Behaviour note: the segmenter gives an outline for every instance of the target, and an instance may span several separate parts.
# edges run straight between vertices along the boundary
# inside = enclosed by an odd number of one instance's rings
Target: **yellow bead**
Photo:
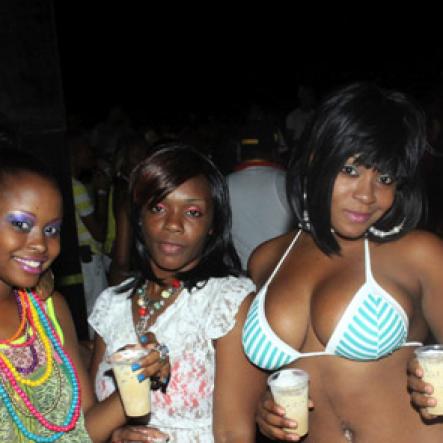
[[[168,299],[170,297],[171,293],[170,291],[166,290],[162,290],[160,296],[164,299]]]

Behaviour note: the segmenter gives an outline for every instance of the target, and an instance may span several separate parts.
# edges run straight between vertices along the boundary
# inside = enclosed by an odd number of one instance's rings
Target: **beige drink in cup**
[[[308,433],[308,386],[309,378],[308,373],[300,369],[285,369],[274,373],[268,378],[268,384],[271,390],[275,402],[279,405],[285,408],[286,413],[285,416],[290,419],[296,421],[298,425],[296,429],[286,428],[287,432],[297,433],[300,437]]]
[[[437,405],[433,407],[428,407],[428,412],[435,415],[443,415],[443,345],[430,345],[420,347],[415,350],[415,354],[418,361],[424,372],[423,380],[433,386],[434,390],[431,396],[437,400]]]
[[[149,354],[149,350],[141,348],[127,348],[113,353],[109,360],[113,370],[125,411],[126,415],[130,417],[141,417],[149,414],[151,409],[150,398],[150,379],[147,378],[141,382],[138,380],[137,376],[141,370],[135,371],[131,371],[132,364],[137,363],[140,359]]]

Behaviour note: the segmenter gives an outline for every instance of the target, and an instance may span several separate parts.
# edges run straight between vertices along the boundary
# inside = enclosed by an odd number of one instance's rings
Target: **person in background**
[[[247,270],[247,262],[252,251],[261,243],[289,231],[293,225],[293,217],[287,200],[285,183],[286,173],[280,164],[275,161],[277,154],[277,146],[276,133],[262,121],[244,126],[240,132],[239,140],[241,162],[237,164],[234,171],[227,176],[232,214],[232,232],[234,245],[240,257],[243,269]]]
[[[94,153],[84,133],[80,132],[67,133],[67,145],[70,155],[73,193],[77,231],[86,305],[88,314],[90,313],[96,297],[108,286],[103,250],[107,227],[108,201],[108,196],[110,184],[110,177],[106,172],[96,168]],[[92,184],[90,191],[80,179],[85,172],[92,173]]]
[[[114,178],[110,193],[108,211],[109,209],[107,234],[105,244],[105,252],[111,259],[108,280],[110,285],[115,285],[126,279],[131,267],[131,257],[134,252],[132,248],[132,231],[130,223],[129,181],[130,173],[139,162],[144,159],[148,152],[148,145],[143,135],[139,135],[135,133],[133,134],[124,136],[119,140],[114,159]]]
[[[407,364],[415,350],[431,333],[439,343],[443,341],[443,272],[443,242],[434,234],[417,229],[425,203],[420,177],[420,166],[427,144],[424,113],[411,98],[400,92],[383,89],[371,83],[359,83],[346,86],[325,98],[319,106],[306,143],[288,173],[288,193],[301,228],[263,244],[254,253],[249,262],[250,274],[260,290],[249,312],[243,334],[244,349],[252,362],[270,371],[290,366],[303,369],[310,375],[310,393],[314,406],[309,417],[309,432],[304,442],[368,442],[437,443],[443,440],[443,422],[423,422],[411,403],[407,388]],[[284,416],[285,411],[274,403],[268,393],[259,404],[257,419],[261,431],[274,439],[297,441],[297,424]],[[295,434],[285,432],[286,427],[293,427]]]
[[[288,144],[292,150],[297,149],[300,143],[301,138],[305,129],[309,124],[314,114],[316,104],[316,96],[314,88],[308,85],[300,84],[297,90],[298,106],[287,115],[285,122],[286,131]]]

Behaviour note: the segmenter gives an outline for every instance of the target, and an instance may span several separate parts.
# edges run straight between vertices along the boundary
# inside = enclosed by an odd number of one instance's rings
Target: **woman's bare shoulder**
[[[398,244],[398,253],[418,269],[422,271],[432,265],[435,264],[441,265],[443,261],[443,240],[438,236],[431,232],[420,230],[415,230],[401,238]]]
[[[414,230],[403,237],[395,241],[386,243],[382,246],[385,251],[385,257],[396,261],[400,261],[405,268],[403,269],[409,269],[412,274],[416,274],[420,279],[429,272],[434,273],[440,268],[443,261],[443,240],[436,235],[430,232],[422,230]]]
[[[56,291],[54,291],[51,295],[51,297],[54,303],[54,304],[57,314],[59,310],[63,313],[70,310],[67,303],[64,297],[60,292]]]
[[[56,316],[65,335],[68,334],[75,334],[75,329],[70,309],[68,304],[66,300],[62,294],[58,291],[54,291],[51,296],[52,300],[53,300]]]
[[[288,233],[274,238],[264,242],[257,247],[256,248],[251,255],[248,262],[248,272],[253,281],[256,283],[257,287],[260,287],[271,273],[286,250],[293,239],[296,232],[292,231]]]
[[[415,230],[402,237],[398,242],[398,248],[403,251],[408,253],[409,258],[422,260],[426,258],[431,259],[436,254],[438,255],[443,254],[443,240],[435,234],[428,231],[420,230]]]

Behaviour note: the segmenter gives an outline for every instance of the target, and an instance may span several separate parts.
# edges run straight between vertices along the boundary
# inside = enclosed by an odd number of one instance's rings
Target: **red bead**
[[[172,287],[177,289],[178,288],[182,285],[181,284],[180,280],[176,279],[174,279],[171,281],[171,285]]]
[[[138,309],[138,312],[139,316],[144,316],[146,315],[148,311],[147,312],[147,308],[143,307],[142,307]]]

